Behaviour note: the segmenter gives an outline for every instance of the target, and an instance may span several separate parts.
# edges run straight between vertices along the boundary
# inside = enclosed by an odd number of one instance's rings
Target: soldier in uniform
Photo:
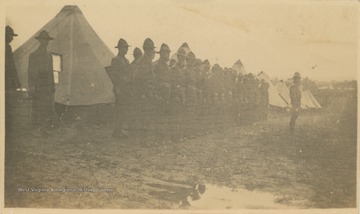
[[[170,49],[167,44],[163,43],[161,46],[160,51],[156,53],[160,53],[160,58],[154,64],[155,86],[155,92],[157,99],[157,107],[160,111],[161,114],[163,114],[169,110],[168,107],[170,95],[171,88],[170,81],[170,70],[169,63]]]
[[[170,97],[170,110],[175,122],[171,123],[173,132],[172,135],[173,138],[182,138],[183,136],[182,130],[183,120],[183,113],[185,101],[185,94],[184,87],[185,83],[184,76],[184,71],[186,64],[186,54],[185,49],[181,48],[176,52],[177,58],[177,62],[172,66],[170,71],[171,77],[171,85],[172,89]]]
[[[195,69],[196,63],[196,58],[195,53],[191,52],[187,55],[186,62],[186,66],[184,70],[184,82],[185,96],[186,98],[185,103],[187,107],[187,110],[191,112],[194,111],[195,104],[196,100],[196,73]]]
[[[131,63],[131,65],[134,65],[138,59],[142,57],[142,51],[137,47],[136,47],[133,52],[134,59]]]
[[[202,110],[205,110],[205,104],[208,104],[210,99],[209,84],[208,78],[211,70],[210,62],[206,59],[207,60],[204,60],[202,68],[200,74],[200,79],[199,84],[200,89],[202,92]]]
[[[131,121],[130,110],[131,112],[131,102],[133,97],[131,84],[132,80],[132,73],[131,67],[128,60],[125,56],[127,54],[129,45],[124,39],[119,39],[117,47],[114,47],[118,49],[118,55],[112,59],[111,64],[111,74],[113,85],[113,89],[115,96],[115,119],[113,137],[118,138],[128,137],[128,129],[130,125]]]
[[[269,97],[269,93],[268,91],[269,87],[269,83],[268,83],[263,79],[262,78],[259,90],[260,94],[260,112],[261,118],[259,119],[267,120],[268,113]]]
[[[138,111],[139,124],[137,125],[142,126],[143,131],[149,128],[151,119],[153,113],[154,97],[154,69],[153,60],[155,56],[155,49],[154,42],[150,38],[146,38],[143,44],[144,55],[140,58],[139,58],[135,64],[135,75],[134,80],[136,95],[136,104],[138,107],[137,111]]]
[[[301,84],[301,78],[300,73],[296,72],[295,73],[293,77],[293,83],[290,87],[290,92],[291,106],[291,110],[290,129],[290,134],[294,135],[296,120],[298,118],[301,107],[301,96],[302,98],[300,86]]]
[[[172,89],[171,86],[169,59],[171,50],[167,44],[163,43],[160,49],[161,50],[156,53],[160,54],[160,58],[154,64],[154,68],[155,82],[154,80],[155,88],[156,111],[158,114],[156,120],[160,121],[160,129],[157,130],[161,133],[164,140],[169,137],[167,133],[170,119],[170,107],[169,103],[170,99],[170,94]]]
[[[5,45],[5,119],[6,127],[7,131],[10,130],[12,124],[15,104],[15,101],[14,92],[20,88],[20,83],[19,79],[13,56],[12,48],[11,48],[10,44],[14,37],[18,35],[14,33],[14,31],[10,26],[6,26],[5,31],[6,32],[5,39],[6,44]]]
[[[184,49],[180,48],[176,54],[177,56],[178,61],[177,62],[172,68],[171,75],[172,73],[172,82],[174,90],[172,91],[173,93],[172,98],[176,100],[181,103],[176,104],[178,105],[184,105],[185,101],[184,84],[185,86],[184,72],[186,64],[186,53]]]
[[[36,135],[48,131],[46,129],[53,126],[55,121],[56,116],[54,108],[54,102],[55,88],[52,56],[47,49],[49,42],[54,39],[50,37],[47,31],[42,31],[35,39],[39,40],[40,45],[37,50],[30,54],[29,58],[28,73],[28,83],[30,95],[33,99],[33,116],[32,120],[33,124],[37,129]]]

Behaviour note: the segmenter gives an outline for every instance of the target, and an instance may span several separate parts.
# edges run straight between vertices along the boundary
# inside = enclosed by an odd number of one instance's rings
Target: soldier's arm
[[[20,84],[19,77],[17,72],[13,55],[11,47],[9,49],[6,45],[6,53],[5,58],[6,56],[5,63],[5,70],[11,72],[6,72],[6,75],[10,75],[10,79],[12,83],[15,87],[16,88],[20,88]]]

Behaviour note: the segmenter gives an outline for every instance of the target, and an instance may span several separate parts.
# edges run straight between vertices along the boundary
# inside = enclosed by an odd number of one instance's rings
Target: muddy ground
[[[288,132],[289,112],[271,111],[267,120],[245,125],[199,122],[197,117],[188,120],[182,128],[182,136],[164,137],[166,130],[173,128],[173,133],[179,133],[179,126],[156,126],[155,131],[142,136],[131,136],[126,139],[118,140],[111,137],[112,129],[106,125],[75,123],[64,126],[49,136],[37,137],[25,132],[10,136],[6,143],[5,194],[5,207],[54,208],[97,208],[140,209],[191,208],[191,200],[199,200],[206,195],[206,185],[213,185],[230,188],[234,191],[241,189],[269,193],[276,197],[276,204],[300,208],[342,208],[356,207],[356,156],[357,152],[356,131],[357,98],[354,93],[334,99],[332,106],[328,106],[320,111],[303,112],[299,118],[295,136],[290,136]],[[250,208],[262,208],[260,199],[258,206]],[[232,207],[218,207],[223,209]]]

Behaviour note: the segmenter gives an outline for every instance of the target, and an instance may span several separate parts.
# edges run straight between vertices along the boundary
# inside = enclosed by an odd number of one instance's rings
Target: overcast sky
[[[32,0],[30,5],[29,1],[21,0],[4,0],[8,2],[5,8],[5,23],[11,25],[19,35],[12,43],[13,51],[56,15],[65,4],[78,5],[90,24],[112,51],[116,54],[115,46],[119,38],[124,38],[132,46],[127,56],[132,61],[132,51],[135,46],[141,47],[145,38],[149,37],[153,39],[156,46],[160,47],[163,42],[168,44],[172,50],[176,51],[183,42],[187,42],[198,58],[210,60],[211,64],[219,63],[223,67],[230,67],[240,58],[247,71],[256,74],[263,70],[271,76],[286,79],[292,76],[294,72],[299,72],[303,75],[315,80],[341,80],[356,79],[357,73],[357,53],[358,5],[357,1],[270,1],[231,1],[209,0],[139,1],[129,0],[115,1],[75,0],[51,1]]]

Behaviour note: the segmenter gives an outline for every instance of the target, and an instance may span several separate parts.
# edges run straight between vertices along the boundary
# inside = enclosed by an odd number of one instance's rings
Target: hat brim
[[[12,36],[18,36],[18,34],[14,34],[16,33],[12,34]]]
[[[50,37],[48,38],[35,37],[36,40],[40,40],[41,39],[51,41],[49,40],[53,40],[55,39]]]
[[[169,52],[170,54],[171,50],[159,50],[161,51],[156,51],[157,54],[159,54],[163,51]]]
[[[127,46],[117,46],[114,48],[125,47],[132,47],[129,45]]]

